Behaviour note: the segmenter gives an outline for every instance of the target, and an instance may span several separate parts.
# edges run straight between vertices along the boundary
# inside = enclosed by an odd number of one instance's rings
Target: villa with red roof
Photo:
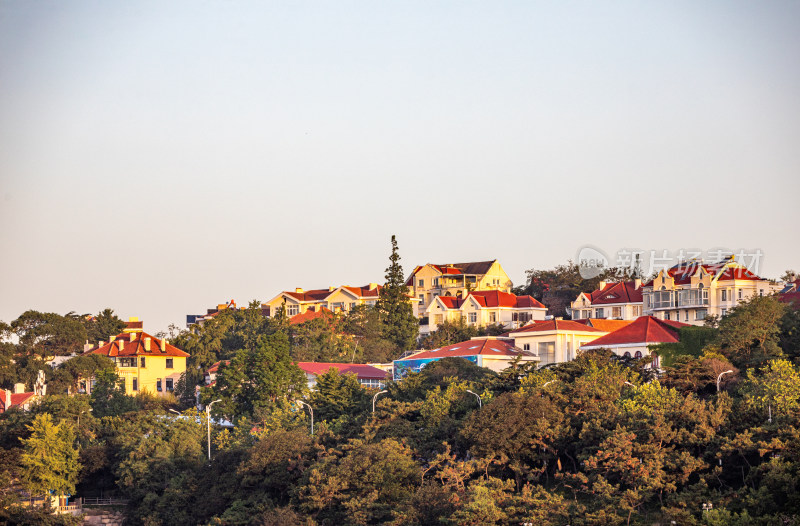
[[[569,361],[575,358],[577,350],[583,345],[589,342],[607,334],[607,332],[576,321],[553,319],[554,320],[537,321],[516,330],[511,330],[508,337],[513,338],[516,346],[526,351],[534,352],[538,355],[541,366]]]
[[[545,320],[547,310],[544,305],[529,295],[517,296],[511,293],[497,290],[475,291],[467,293],[463,299],[455,296],[435,296],[425,313],[428,319],[427,331],[434,331],[445,321],[455,322],[463,319],[467,325],[482,326],[496,324],[504,325],[510,329],[518,328],[533,320]],[[427,332],[423,326],[422,332]]]
[[[610,283],[601,281],[598,289],[588,293],[580,293],[576,300],[571,303],[571,315],[573,320],[594,318],[599,319],[634,320],[642,314],[642,284],[640,279],[635,280]]]
[[[780,290],[781,286],[757,275],[731,257],[719,263],[706,264],[699,260],[685,261],[669,269],[661,270],[653,280],[643,286],[643,313],[664,320],[678,321],[694,325],[703,325],[706,315],[724,316],[741,301],[756,295],[762,296],[771,294]]]
[[[377,302],[381,286],[376,283],[371,283],[362,287],[349,286],[331,287],[324,289],[305,290],[297,287],[294,292],[284,291],[263,304],[274,316],[283,305],[286,310],[286,315],[291,318],[299,314],[303,314],[310,310],[316,312],[324,308],[332,312],[341,312],[348,311],[359,305],[374,306]]]
[[[509,277],[497,260],[476,262],[443,264],[428,264],[415,267],[406,282],[410,295],[418,300],[415,315],[422,318],[436,296],[449,296],[463,298],[471,291],[486,291],[493,290],[505,292],[511,292],[512,283]]]
[[[24,384],[16,384],[14,390],[10,390],[0,389],[0,415],[14,407],[27,411],[31,406],[39,397],[35,392],[24,392]]]
[[[687,324],[668,320],[663,320],[650,316],[642,316],[625,327],[600,337],[580,347],[580,350],[609,349],[619,356],[639,358],[650,355],[649,345],[664,343],[675,343],[680,342],[678,328],[691,326]],[[654,367],[658,367],[658,357],[654,356]]]
[[[331,369],[336,369],[341,374],[354,374],[357,378],[361,386],[366,388],[381,389],[385,386],[388,375],[386,371],[367,364],[332,363],[314,362],[298,362],[297,365],[306,375],[309,389],[313,389],[316,384],[318,376],[327,372]]]
[[[189,354],[170,344],[163,338],[156,338],[144,332],[142,322],[135,318],[131,318],[122,334],[111,337],[108,343],[100,342],[96,348],[88,350],[84,354],[97,354],[109,357],[116,364],[116,372],[124,382],[125,392],[134,395],[147,391],[154,394],[163,396],[172,391],[186,369],[186,360]],[[87,385],[87,393],[91,385]]]
[[[519,357],[522,362],[537,362],[538,358],[535,353],[523,350],[515,346],[511,339],[496,337],[479,337],[466,341],[431,350],[421,351],[393,362],[393,376],[395,380],[401,379],[412,372],[418,372],[430,363],[448,357],[457,357],[466,359],[481,367],[485,367],[498,372],[506,369],[515,358]]]

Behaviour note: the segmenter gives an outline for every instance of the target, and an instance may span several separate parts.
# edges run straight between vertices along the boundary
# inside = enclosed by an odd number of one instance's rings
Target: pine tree
[[[413,348],[418,334],[419,322],[415,316],[407,294],[407,290],[399,255],[395,235],[391,237],[392,251],[390,258],[390,265],[386,270],[386,281],[380,292],[380,297],[377,306],[381,313],[383,337],[395,344],[400,352]]]

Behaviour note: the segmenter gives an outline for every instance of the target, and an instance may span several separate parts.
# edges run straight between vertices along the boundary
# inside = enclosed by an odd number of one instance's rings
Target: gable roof
[[[758,276],[742,265],[731,260],[708,264],[696,261],[683,261],[672,267],[667,270],[667,274],[679,285],[691,284],[691,278],[701,269],[712,276],[716,280],[760,280],[764,279]],[[651,281],[648,285],[652,285]]]
[[[635,281],[623,281],[621,282],[607,283],[603,288],[597,289],[585,295],[589,298],[592,305],[596,305],[626,303],[643,303],[643,298],[641,284],[637,289]]]
[[[527,333],[557,331],[572,332],[593,332],[600,333],[605,331],[571,320],[560,320],[555,319],[551,320],[535,321],[517,330],[509,331],[512,337],[516,334]]]
[[[492,338],[470,340],[438,348],[417,353],[408,358],[413,360],[422,359],[453,357],[461,357],[481,355],[486,356],[506,356],[513,357],[519,355],[535,356],[518,348],[506,341]]]
[[[84,355],[93,354],[98,354],[110,357],[153,356],[189,357],[189,354],[170,344],[164,341],[165,349],[163,353],[160,346],[161,340],[150,335],[142,331],[119,334],[114,340],[99,347],[85,352]],[[145,350],[145,340],[150,338],[149,350]]]
[[[635,321],[624,327],[590,342],[582,347],[611,347],[620,345],[633,344],[675,343],[679,341],[677,328],[688,327],[688,324],[667,320],[663,320],[650,316],[641,316]]]
[[[296,365],[307,374],[311,374],[317,376],[325,373],[332,369],[338,370],[340,374],[354,374],[360,379],[386,379],[388,372],[370,365],[364,364],[335,363],[317,362],[298,362]]]
[[[36,392],[14,393],[9,390],[0,389],[0,413],[3,413],[13,407],[19,407],[31,401],[36,396]],[[10,405],[6,408],[6,402],[8,394],[10,394]]]

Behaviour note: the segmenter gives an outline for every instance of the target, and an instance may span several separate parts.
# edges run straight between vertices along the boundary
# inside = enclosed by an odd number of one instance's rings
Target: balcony
[[[677,292],[678,299],[677,306],[680,307],[705,307],[709,305],[708,296],[708,290],[681,290]]]

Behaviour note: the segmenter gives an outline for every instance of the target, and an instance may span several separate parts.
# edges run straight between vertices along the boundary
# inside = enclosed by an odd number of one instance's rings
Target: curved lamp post
[[[223,400],[219,399],[211,402],[206,406],[207,420],[207,431],[208,443],[207,441],[208,447],[208,457],[209,463],[211,460],[211,452],[210,429],[210,409],[213,404]]]
[[[479,395],[476,393],[468,389],[464,390],[469,393],[474,395],[478,399],[479,405],[479,409],[483,408],[482,407],[482,401]]]
[[[309,411],[310,411],[311,423],[311,436],[313,436],[314,432],[314,423],[313,408],[307,403],[301,400],[297,400],[297,402],[304,406],[308,407]]]
[[[726,370],[728,371],[724,371],[718,375],[716,383],[717,392],[721,391],[720,390],[720,383],[721,379],[724,374],[733,373],[733,370]]]
[[[387,390],[383,390],[381,391],[380,391],[373,396],[372,403],[372,413],[376,412],[375,411],[375,404],[377,397],[381,394],[388,393],[388,391]]]

